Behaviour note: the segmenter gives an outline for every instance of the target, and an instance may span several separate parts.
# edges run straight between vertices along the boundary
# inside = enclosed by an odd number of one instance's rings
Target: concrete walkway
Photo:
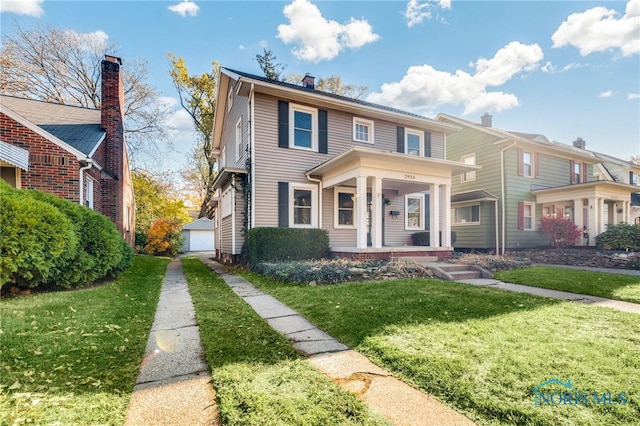
[[[202,348],[194,309],[179,259],[174,259],[169,263],[163,283],[155,318],[148,341],[145,353],[125,421],[125,425],[220,425],[214,392],[211,385],[209,371]]]
[[[391,373],[377,366],[362,355],[346,346],[318,328],[296,312],[273,297],[259,290],[242,278],[228,273],[220,264],[212,260],[206,255],[199,255],[201,261],[220,276],[238,296],[244,300],[276,330],[286,336],[297,350],[307,357],[309,362],[345,389],[354,393],[376,411],[384,416],[394,425],[420,426],[429,425],[475,425],[472,421],[436,400],[432,397],[393,377]]]

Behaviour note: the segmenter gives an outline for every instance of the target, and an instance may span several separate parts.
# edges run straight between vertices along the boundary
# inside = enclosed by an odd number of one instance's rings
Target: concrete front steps
[[[465,280],[483,278],[492,279],[493,277],[492,273],[476,265],[451,264],[438,262],[429,263],[425,262],[420,264],[430,269],[435,277],[446,280],[453,281]]]

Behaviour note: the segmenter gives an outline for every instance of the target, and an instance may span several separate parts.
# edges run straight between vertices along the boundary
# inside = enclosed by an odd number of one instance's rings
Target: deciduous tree
[[[368,91],[368,86],[364,86],[351,84],[346,84],[342,81],[342,77],[335,75],[324,78],[319,78],[315,84],[315,89],[321,91],[322,91],[355,99],[361,99]],[[283,81],[293,84],[301,84],[303,76],[295,73],[285,75]]]
[[[101,62],[106,53],[112,54],[116,52],[115,44],[107,42],[107,35],[101,32],[83,34],[53,26],[40,26],[30,29],[17,26],[12,34],[2,34],[3,41],[0,50],[0,91],[5,94],[57,103],[100,109],[101,99]],[[169,110],[157,91],[146,82],[148,72],[146,62],[138,60],[128,61],[125,58],[122,69],[125,97],[125,133],[131,160],[141,159],[142,154],[157,154],[159,150],[157,143],[166,137],[165,122]]]
[[[190,180],[197,187],[201,187],[204,194],[199,217],[211,217],[210,202],[214,192],[213,185],[217,172],[216,163],[212,149],[212,139],[213,123],[216,110],[216,97],[218,82],[219,65],[214,61],[212,65],[212,71],[198,75],[190,75],[184,59],[169,53],[168,57],[170,64],[169,73],[180,98],[180,104],[192,119],[198,135],[195,148],[192,152],[193,165],[183,172],[183,176]]]

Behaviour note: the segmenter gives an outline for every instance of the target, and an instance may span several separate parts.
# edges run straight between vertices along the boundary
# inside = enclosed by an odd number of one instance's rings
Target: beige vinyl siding
[[[236,188],[235,195],[235,207],[234,211],[235,215],[235,241],[236,241],[234,254],[240,254],[244,243],[244,232],[243,225],[245,213],[245,204],[244,195],[242,187],[242,182],[240,178],[237,178],[235,184]]]
[[[443,133],[431,132],[431,157],[439,159],[446,159],[445,148],[445,137]]]
[[[227,253],[232,253],[232,216],[230,215],[221,220],[222,227],[221,232],[220,245],[222,252]]]
[[[245,96],[239,96],[234,94],[232,107],[230,111],[225,110],[224,126],[222,132],[222,143],[220,149],[222,152],[223,147],[226,147],[226,163],[225,167],[236,168],[245,168],[247,153],[247,148],[249,145],[249,133],[248,124],[249,120],[248,113],[249,98]],[[236,157],[236,125],[239,119],[242,121],[242,148],[239,157]]]
[[[397,152],[397,126],[394,122],[373,119],[365,115],[357,115],[357,117],[374,121],[374,143],[358,142],[353,140],[353,114],[328,109],[328,155],[300,149],[278,147],[278,98],[256,92],[255,99],[255,194],[256,226],[278,226],[278,181],[294,183],[312,183],[305,176],[306,171],[326,161],[355,146]],[[333,206],[333,191],[328,199],[323,193],[323,227],[329,230],[333,246],[347,241],[349,233],[333,229],[333,213],[327,216],[328,203]],[[432,151],[441,156],[444,148],[444,134],[432,132]],[[407,244],[406,234],[397,238]],[[404,212],[403,203],[399,211]],[[356,244],[354,239],[351,245]]]
[[[390,201],[389,205],[385,206],[385,221],[384,232],[385,236],[384,240],[386,246],[397,246],[412,245],[412,234],[419,231],[413,230],[405,231],[405,199],[404,195],[399,195],[396,191],[384,190],[383,193]],[[389,212],[393,210],[401,212],[398,216],[391,216]]]
[[[334,209],[334,188],[323,190],[322,228],[328,231],[331,243],[331,247],[352,247],[356,245],[356,229],[343,229],[334,227],[334,218],[335,214]]]

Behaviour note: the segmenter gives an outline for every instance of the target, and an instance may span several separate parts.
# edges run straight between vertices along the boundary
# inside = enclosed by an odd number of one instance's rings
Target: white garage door
[[[204,231],[190,230],[190,251],[211,251],[215,250],[214,237],[214,231]]]

